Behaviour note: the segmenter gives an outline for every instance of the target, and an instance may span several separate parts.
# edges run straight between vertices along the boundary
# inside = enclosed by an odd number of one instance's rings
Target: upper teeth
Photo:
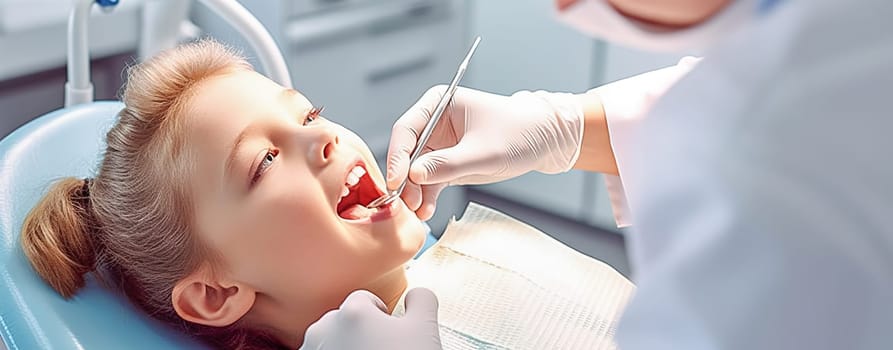
[[[360,166],[355,166],[348,175],[345,183],[346,187],[343,188],[341,195],[343,197],[349,194],[349,187],[355,186],[359,181],[360,177],[366,174],[366,171]]]
[[[355,166],[347,176],[346,183],[349,186],[353,186],[357,184],[359,180],[366,172],[362,167],[358,166]]]

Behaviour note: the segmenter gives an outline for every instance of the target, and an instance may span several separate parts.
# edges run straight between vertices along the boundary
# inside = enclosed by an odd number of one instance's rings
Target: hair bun
[[[72,297],[85,283],[85,274],[95,269],[96,259],[96,251],[91,231],[96,226],[91,208],[89,192],[91,183],[90,179],[65,178],[55,183],[48,192],[31,211],[26,218],[22,229],[21,242],[23,250],[36,272],[50,285],[65,298]]]

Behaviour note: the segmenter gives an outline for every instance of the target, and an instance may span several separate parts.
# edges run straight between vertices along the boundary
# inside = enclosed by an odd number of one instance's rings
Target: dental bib
[[[634,285],[608,265],[577,252],[536,229],[497,211],[471,202],[460,221],[452,220],[441,239],[407,267],[408,289],[422,286],[430,289],[438,296],[440,333],[443,349],[615,349],[613,336],[620,314],[635,290]],[[393,314],[401,317],[405,311],[402,297]]]

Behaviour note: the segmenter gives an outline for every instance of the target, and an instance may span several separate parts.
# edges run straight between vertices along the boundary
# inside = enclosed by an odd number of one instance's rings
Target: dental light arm
[[[72,8],[69,18],[67,72],[67,81],[65,87],[65,107],[93,102],[93,86],[90,80],[88,33],[88,22],[91,8],[94,2],[106,9],[110,9],[118,4],[118,0],[72,0]],[[201,0],[205,5],[231,25],[249,42],[257,53],[262,67],[269,75],[271,79],[286,87],[292,87],[291,81],[284,58],[270,34],[254,16],[235,0]]]
[[[257,54],[262,67],[272,80],[285,87],[293,87],[284,58],[272,37],[266,29],[251,13],[235,0],[199,0],[206,6],[232,26],[250,43]]]
[[[65,108],[80,104],[92,102],[93,98],[93,86],[90,80],[89,51],[87,37],[87,23],[94,0],[73,0],[68,24],[67,61],[67,81],[65,85]]]

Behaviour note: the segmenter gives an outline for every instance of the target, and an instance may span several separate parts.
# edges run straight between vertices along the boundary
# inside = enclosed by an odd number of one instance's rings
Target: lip
[[[383,221],[388,220],[394,217],[400,212],[399,207],[402,203],[402,199],[394,200],[394,201],[383,207],[381,207],[374,213],[368,217],[360,219],[354,219],[354,220],[342,218],[343,217],[338,216],[342,221],[353,224],[371,224]]]

